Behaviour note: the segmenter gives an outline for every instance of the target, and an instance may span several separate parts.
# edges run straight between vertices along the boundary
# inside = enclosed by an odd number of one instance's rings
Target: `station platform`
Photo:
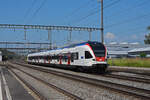
[[[13,76],[6,68],[0,66],[0,100],[35,100],[25,89],[19,81],[14,77]]]

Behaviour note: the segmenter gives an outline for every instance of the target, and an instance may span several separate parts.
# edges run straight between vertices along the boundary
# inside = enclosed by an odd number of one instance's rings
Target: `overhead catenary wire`
[[[30,6],[26,12],[25,11],[24,19],[29,15],[32,9],[37,2],[37,0],[33,0],[31,4],[31,8]]]
[[[103,9],[105,9],[113,6],[121,1],[122,0],[117,0],[107,5],[105,5]]]
[[[78,13],[80,11],[82,11],[80,10],[86,7],[95,0],[90,0],[88,1],[77,8],[72,11],[72,12],[65,16],[63,20],[68,24],[69,25],[71,25],[67,22],[66,22],[66,18],[68,22],[68,18],[70,18],[74,15]],[[94,6],[94,5],[93,4],[93,6]]]
[[[95,0],[89,0],[89,1],[79,7],[74,10],[69,14],[64,18],[66,18],[70,17],[79,11],[83,8],[84,8],[92,2]]]
[[[129,13],[132,10],[136,9],[136,8],[140,8],[146,5],[146,4],[148,4],[149,0],[146,0],[135,4],[137,4],[131,7],[129,7],[123,10],[121,10],[121,12],[119,13],[119,12],[115,12],[115,13],[113,13],[111,16],[107,16],[107,17],[105,16],[106,18],[104,18],[108,20],[108,19],[110,20],[111,19],[119,15],[119,14],[121,14],[121,13],[124,14],[125,12],[126,14]],[[96,20],[94,20],[94,22],[97,22],[97,19]],[[118,23],[119,25],[122,25]],[[115,15],[114,17],[113,15]],[[133,21],[131,20],[131,22]],[[124,21],[126,23],[126,21]],[[108,25],[111,26],[111,25]],[[127,20],[128,21],[128,20]],[[130,22],[129,22],[130,23]],[[122,23],[123,24],[123,23]],[[107,26],[106,26],[107,27]]]
[[[78,23],[82,21],[95,14],[99,12],[101,10],[97,9],[99,10],[96,10],[81,18],[77,20],[74,20],[73,22],[74,24]]]
[[[129,11],[134,10],[134,9],[143,7],[147,4],[148,4],[149,1],[150,3],[150,0],[145,0],[147,1],[143,1],[138,4],[137,2],[134,6],[133,4],[132,6],[127,8],[123,10],[121,10],[117,12],[115,12],[108,16],[106,16],[110,18],[117,17],[113,15],[117,15],[117,16],[121,14],[129,13]]]
[[[89,17],[94,15],[98,13],[99,11],[100,13],[100,11],[99,7],[95,7],[98,9],[94,11],[90,13],[89,13],[85,16],[79,19],[74,21],[74,23],[78,23],[88,18]],[[117,0],[105,6],[104,7],[103,9],[105,9],[110,7],[120,2],[120,0]]]
[[[121,21],[122,22],[112,24],[105,27],[106,28],[108,29],[109,28],[117,26],[123,24],[130,23],[134,21],[139,21],[136,19],[144,19],[142,18],[150,16],[150,13],[148,13],[146,14],[132,18]]]
[[[28,23],[32,21],[35,16],[36,18],[37,13],[39,12],[46,2],[48,0],[43,0],[43,2],[41,4],[36,10],[28,21]]]

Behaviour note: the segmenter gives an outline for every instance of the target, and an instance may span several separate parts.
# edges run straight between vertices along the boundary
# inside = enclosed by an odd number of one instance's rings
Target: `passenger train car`
[[[30,54],[27,57],[27,62],[30,64],[34,64],[50,66],[56,66],[69,68],[73,68],[81,70],[90,70],[98,72],[104,72],[106,70],[107,66],[107,50],[105,46],[101,43],[97,42],[93,42],[90,41],[86,42],[71,45],[66,47],[53,50],[48,50],[50,51],[36,53]]]

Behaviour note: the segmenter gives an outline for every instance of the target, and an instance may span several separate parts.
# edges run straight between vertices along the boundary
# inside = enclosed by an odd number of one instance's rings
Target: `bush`
[[[145,58],[146,57],[146,53],[141,53],[140,56],[141,58]]]

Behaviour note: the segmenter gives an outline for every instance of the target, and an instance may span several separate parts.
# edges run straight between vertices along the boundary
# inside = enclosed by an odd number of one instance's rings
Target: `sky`
[[[89,27],[93,27],[100,28],[100,22],[101,24],[100,15],[100,8],[101,6],[99,0],[0,0],[0,13],[1,11],[0,20],[0,24],[21,24],[40,25],[73,26]],[[104,0],[104,39],[105,43],[114,42],[140,42],[142,45],[146,34],[150,33],[147,29],[148,26],[150,26],[150,0]],[[0,41],[13,41],[26,42],[49,42],[48,37],[47,31],[41,30],[27,30],[27,40],[24,40],[24,30],[0,29]],[[58,31],[54,30],[52,33],[52,42],[57,45],[65,43],[68,39],[69,31]],[[72,31],[72,41],[86,41],[89,39],[88,32],[79,31]],[[92,41],[101,41],[100,31],[92,32]]]

